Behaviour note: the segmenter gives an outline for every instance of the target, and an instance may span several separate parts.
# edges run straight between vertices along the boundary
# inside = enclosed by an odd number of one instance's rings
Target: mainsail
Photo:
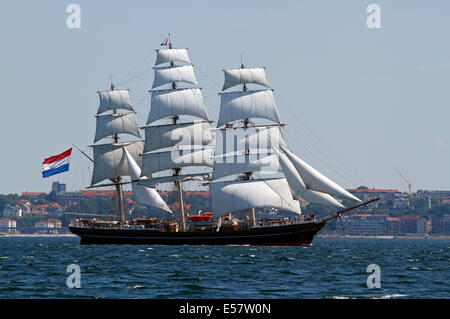
[[[142,169],[139,185],[153,186],[160,183],[174,182],[179,193],[181,229],[185,230],[185,218],[182,194],[182,182],[209,178],[209,172],[200,173],[188,172],[193,167],[208,168],[213,166],[214,142],[210,123],[200,88],[194,86],[198,85],[187,49],[174,49],[169,39],[169,49],[157,50],[157,56],[154,71],[154,80],[151,91],[151,107],[145,128],[145,141],[143,151],[141,155],[142,161]],[[187,116],[194,117],[194,121],[180,121],[180,116]],[[180,61],[183,65],[174,65]],[[160,88],[165,85],[170,87]],[[185,87],[177,87],[182,84]],[[170,174],[166,174],[169,170]]]

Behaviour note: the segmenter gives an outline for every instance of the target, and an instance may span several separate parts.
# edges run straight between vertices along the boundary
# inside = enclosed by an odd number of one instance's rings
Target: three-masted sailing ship
[[[212,127],[187,49],[174,49],[169,37],[169,48],[157,50],[153,85],[151,91],[151,105],[147,122],[143,128],[146,137],[142,140],[134,110],[131,104],[128,90],[115,90],[113,83],[109,91],[99,91],[100,104],[96,117],[97,121],[92,160],[94,165],[91,187],[115,186],[117,192],[118,220],[74,220],[69,227],[72,232],[81,237],[81,244],[164,244],[181,245],[185,244],[226,245],[232,244],[271,245],[289,245],[310,244],[316,234],[328,221],[370,202],[363,202],[309,165],[289,150],[283,138],[283,124],[280,120],[273,92],[262,67],[250,68],[243,66],[223,70],[225,79],[220,98],[220,112],[216,128]],[[210,189],[212,213],[187,217],[184,208],[183,186],[185,182],[197,182]],[[138,202],[159,209],[167,214],[166,219],[148,218],[130,219],[124,211],[122,185],[131,182],[133,194]],[[337,212],[318,219],[301,213],[300,201],[339,208]],[[173,212],[156,190],[157,185],[172,184],[178,195],[178,212]],[[256,210],[269,210],[292,212],[299,218],[289,219],[258,219]],[[345,208],[337,198],[355,201],[355,206]],[[133,135],[137,140],[122,140],[120,135]]]

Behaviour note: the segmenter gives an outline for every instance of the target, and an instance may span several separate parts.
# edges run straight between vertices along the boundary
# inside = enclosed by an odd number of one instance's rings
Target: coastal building
[[[31,211],[31,205],[30,201],[24,199],[20,199],[19,201],[18,199],[16,206],[17,204],[22,211],[22,216],[29,214]]]
[[[44,192],[22,192],[21,194],[21,198],[24,198],[33,199],[37,198],[42,195],[46,195],[46,193]]]
[[[23,212],[19,205],[6,205],[3,210],[3,217],[21,217],[23,216]]]
[[[415,215],[403,215],[401,218],[402,228],[402,232],[412,234],[427,234],[431,229],[431,218],[430,220],[427,216]]]
[[[83,190],[81,193],[81,198],[87,199],[85,198],[105,197],[113,197],[117,196],[117,194],[116,190]],[[132,192],[130,191],[123,191],[123,196],[125,197],[129,197],[133,196]]]
[[[62,228],[62,223],[60,220],[52,218],[47,218],[49,219],[39,221],[35,223],[35,228],[38,229],[53,229]]]
[[[446,214],[442,216],[440,220],[440,232],[443,234],[450,235],[450,214]]]
[[[16,231],[16,221],[10,218],[0,218],[0,232],[5,233],[11,233]]]
[[[51,192],[54,193],[58,193],[65,192],[66,190],[66,184],[62,183],[61,183],[58,181],[54,182],[52,184]]]
[[[388,230],[388,214],[351,214],[353,215],[344,216],[342,217],[345,230],[347,232],[355,234],[367,234],[371,235],[380,234],[385,234]]]
[[[62,207],[57,203],[52,203],[48,204],[44,204],[34,205],[33,207],[33,211],[39,211],[43,213],[41,214],[47,214],[52,216],[59,217],[63,215]]]
[[[409,204],[409,194],[405,192],[401,193],[400,192],[394,194],[393,204],[393,208],[396,209],[401,209],[408,208]]]
[[[399,233],[402,231],[402,227],[401,218],[399,217],[387,217],[388,227],[389,232],[392,233]]]

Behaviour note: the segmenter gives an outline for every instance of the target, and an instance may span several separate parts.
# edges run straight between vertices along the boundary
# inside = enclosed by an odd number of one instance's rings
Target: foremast
[[[180,222],[182,231],[186,230],[182,183],[186,181],[209,179],[209,172],[201,172],[193,173],[188,170],[194,167],[201,169],[213,167],[214,139],[210,131],[211,127],[201,93],[187,49],[174,49],[169,35],[169,48],[158,50],[154,70],[154,79],[151,92],[151,107],[145,128],[145,142],[142,154],[142,168],[141,177],[148,177],[138,183],[145,185],[156,185],[170,182],[174,183],[179,196],[180,208]],[[196,120],[190,121],[182,120],[181,117],[192,117]],[[164,85],[167,88],[159,88]]]
[[[210,187],[214,217],[218,217],[226,213],[240,211],[249,211],[251,224],[256,225],[255,208],[273,207],[301,214],[299,203],[293,199],[285,178],[282,177],[278,161],[272,149],[284,144],[280,128],[284,124],[280,122],[272,90],[266,77],[264,67],[252,68],[246,68],[243,63],[241,55],[241,63],[240,68],[224,70],[225,79],[221,94],[221,107],[217,125],[215,162]],[[261,119],[268,120],[270,124],[258,125],[252,119]],[[226,90],[242,84],[242,90],[231,92]],[[249,89],[248,84],[266,87],[262,89]]]
[[[223,214],[226,200],[232,203],[231,208],[239,209],[261,207],[275,207],[294,212],[300,213],[299,200],[317,204],[341,208],[345,207],[332,196],[360,202],[360,200],[331,180],[310,166],[290,151],[284,142],[279,127],[284,125],[280,123],[274,98],[265,74],[264,68],[245,68],[241,60],[241,68],[224,70],[225,78],[222,92],[237,85],[243,85],[242,91],[221,93],[221,108],[217,127],[225,125],[225,129],[221,129],[222,134],[239,121],[243,122],[243,126],[234,128],[236,130],[262,129],[255,133],[253,139],[250,135],[243,145],[245,162],[226,164],[222,159],[230,156],[229,150],[219,157],[220,145],[216,151],[215,161],[212,178],[214,182],[209,185],[212,190],[213,210],[217,215]],[[284,177],[278,180],[266,178],[252,179],[253,174],[260,171],[281,173]],[[226,181],[217,181],[226,176],[242,173],[241,178],[244,182]],[[256,118],[268,120],[277,124],[261,125],[254,125],[249,118]],[[257,84],[269,88],[262,90],[248,90],[247,84]],[[257,156],[250,160],[252,149],[249,141],[253,141],[253,145]],[[234,156],[238,155],[240,150],[234,149],[230,152]],[[262,191],[267,196],[258,196],[253,193]],[[256,187],[248,187],[252,182]],[[254,224],[253,213],[251,218]],[[269,195],[271,189],[274,193]]]

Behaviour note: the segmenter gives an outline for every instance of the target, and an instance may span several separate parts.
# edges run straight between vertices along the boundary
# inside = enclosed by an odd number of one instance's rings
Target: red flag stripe
[[[44,160],[43,164],[49,164],[60,160],[71,155],[72,148],[69,149],[62,153],[61,154],[49,157]]]

